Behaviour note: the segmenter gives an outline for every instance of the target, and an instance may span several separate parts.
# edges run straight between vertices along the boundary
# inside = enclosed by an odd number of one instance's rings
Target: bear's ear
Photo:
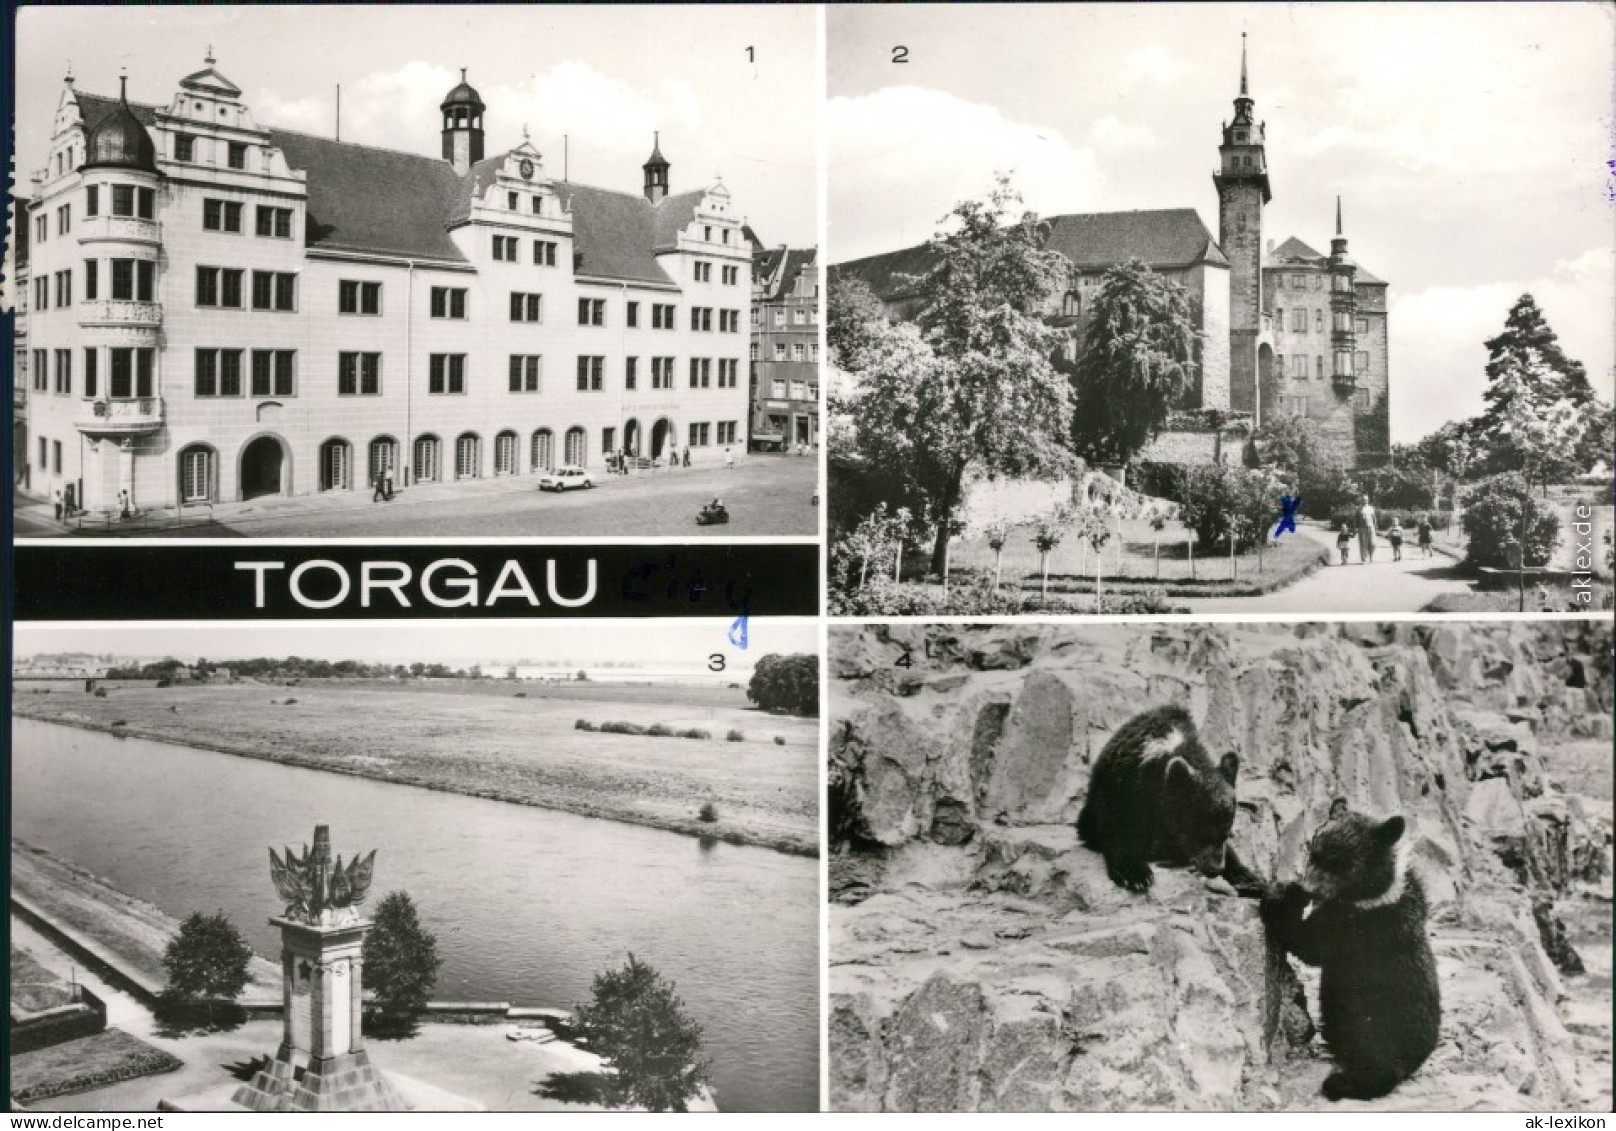
[[[1184,758],[1175,756],[1170,759],[1165,770],[1164,779],[1165,790],[1169,797],[1180,798],[1193,795],[1196,791],[1197,781],[1195,773]]]
[[[1405,830],[1405,822],[1402,816],[1394,816],[1380,824],[1376,830],[1376,838],[1382,845],[1387,846],[1395,844],[1402,836]]]
[[[1337,819],[1346,814],[1348,810],[1348,805],[1345,799],[1339,797],[1334,799],[1328,812],[1328,819],[1333,820]]]
[[[1219,763],[1218,772],[1232,788],[1236,783],[1239,766],[1239,759],[1237,754],[1231,751],[1225,754]]]

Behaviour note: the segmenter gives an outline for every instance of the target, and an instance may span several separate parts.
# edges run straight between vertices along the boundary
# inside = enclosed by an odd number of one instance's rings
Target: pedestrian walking
[[[382,473],[378,472],[374,478],[373,486],[372,503],[385,500],[384,477]]]
[[[1343,522],[1340,526],[1336,541],[1340,559],[1340,563],[1343,567],[1348,564],[1349,552],[1353,534],[1351,524]]]
[[[1357,521],[1361,564],[1373,563],[1375,550],[1376,520],[1375,510],[1370,503],[1368,495],[1363,495]]]
[[[1423,557],[1430,557],[1433,551],[1432,540],[1432,525],[1428,514],[1422,514],[1417,525],[1417,540]]]
[[[59,488],[53,492],[54,515],[56,521],[61,522],[63,515],[63,497],[61,489]]]
[[[724,463],[727,470],[733,470],[734,466],[734,457],[731,449],[726,447],[724,453]]]
[[[1387,537],[1392,549],[1394,563],[1402,560],[1401,554],[1404,532],[1400,524],[1400,520],[1394,517],[1390,527],[1387,532]]]
[[[118,496],[120,511],[120,518],[126,520],[133,517],[132,508],[132,502],[129,491],[126,489],[120,489]]]
[[[690,454],[690,449],[687,443],[683,450],[683,458],[682,465],[685,469],[691,467]]]

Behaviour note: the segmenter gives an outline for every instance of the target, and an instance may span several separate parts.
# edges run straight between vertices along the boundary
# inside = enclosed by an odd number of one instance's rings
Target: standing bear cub
[[[1201,744],[1191,717],[1181,706],[1168,705],[1140,714],[1123,725],[1105,745],[1096,761],[1076,827],[1082,844],[1104,855],[1109,876],[1118,885],[1133,892],[1148,892],[1154,880],[1150,863],[1192,864],[1207,876],[1223,875],[1239,892],[1257,894],[1261,882],[1243,867],[1227,845],[1234,819],[1238,756],[1230,751],[1215,766]]]
[[[1396,815],[1382,822],[1348,810],[1345,800],[1337,799],[1310,844],[1305,884],[1291,883],[1264,898],[1260,911],[1271,940],[1304,963],[1321,968],[1320,1029],[1338,1065],[1322,1086],[1326,1099],[1372,1099],[1388,1094],[1421,1066],[1439,1042],[1441,1010],[1437,973],[1426,930],[1426,903],[1420,880],[1408,871],[1404,819]],[[1313,912],[1303,918],[1310,899]]]

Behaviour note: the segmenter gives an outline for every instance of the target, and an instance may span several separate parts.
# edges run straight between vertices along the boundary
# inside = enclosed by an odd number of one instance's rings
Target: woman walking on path
[[[1370,503],[1368,495],[1363,495],[1358,517],[1358,529],[1361,563],[1370,563],[1374,561],[1376,524],[1375,510]]]

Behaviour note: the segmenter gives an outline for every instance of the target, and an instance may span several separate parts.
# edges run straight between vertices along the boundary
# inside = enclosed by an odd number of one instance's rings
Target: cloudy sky
[[[730,622],[721,618],[694,620],[609,620],[578,622],[512,621],[447,621],[268,624],[253,622],[184,627],[46,624],[16,624],[13,651],[20,660],[39,654],[78,652],[126,656],[223,659],[294,655],[327,660],[353,659],[368,662],[440,662],[456,666],[498,660],[568,661],[575,663],[638,661],[658,667],[702,669],[711,653],[724,652],[732,667],[749,668],[756,658],[769,653],[818,652],[818,625],[810,618],[754,618],[749,627],[747,650],[740,652],[726,638]]]
[[[1611,397],[1616,279],[1612,159],[1613,9],[1607,5],[1534,3],[1514,5],[1138,5],[933,8],[927,6],[831,7],[828,13],[829,261],[835,262],[922,242],[956,200],[985,194],[995,170],[1010,169],[1029,206],[1044,214],[1193,206],[1216,234],[1215,149],[1238,87],[1240,32],[1249,34],[1251,92],[1266,127],[1273,197],[1265,218],[1265,238],[1296,236],[1326,252],[1339,191],[1354,257],[1390,283],[1393,439],[1410,440],[1481,407],[1485,338],[1496,334],[1516,297],[1533,292],[1568,351],[1586,364],[1601,395]],[[907,48],[907,63],[892,62],[896,47]]]
[[[811,246],[817,238],[816,166],[819,70],[815,11],[794,7],[660,8],[425,6],[299,8],[188,6],[176,7],[23,7],[16,20],[17,162],[22,181],[45,161],[52,116],[69,62],[81,90],[116,95],[120,66],[129,69],[131,100],[167,104],[182,77],[201,68],[210,43],[220,71],[236,83],[260,124],[326,135],[333,133],[336,85],[342,84],[342,138],[436,156],[440,150],[439,102],[459,80],[462,65],[488,106],[485,122],[489,155],[517,145],[525,123],[552,176],[562,174],[562,135],[569,135],[570,174],[577,181],[638,193],[654,130],[660,130],[675,192],[706,186],[719,174],[764,242]]]

